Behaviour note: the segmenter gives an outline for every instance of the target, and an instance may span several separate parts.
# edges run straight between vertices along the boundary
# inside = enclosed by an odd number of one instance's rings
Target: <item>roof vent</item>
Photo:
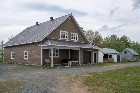
[[[53,17],[50,17],[50,20],[53,21]]]
[[[37,23],[36,21],[36,25],[39,25],[38,21]]]

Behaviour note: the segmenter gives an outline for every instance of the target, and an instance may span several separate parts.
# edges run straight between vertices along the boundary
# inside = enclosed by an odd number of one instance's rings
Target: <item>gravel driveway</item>
[[[64,77],[66,77],[78,75],[86,73],[95,72],[111,70],[115,69],[119,69],[127,67],[140,66],[140,62],[136,62],[132,63],[124,64],[119,64],[108,66],[100,66],[96,65],[88,66],[81,66],[65,68],[53,69],[43,69],[40,67],[35,67],[19,65],[14,65],[0,64],[0,80],[6,78],[19,81],[23,81],[25,83],[19,88],[19,92],[22,93],[62,93],[62,89],[64,92],[65,93],[71,93],[70,90],[71,92],[70,86],[68,86],[65,82],[65,84],[63,83],[61,78]]]

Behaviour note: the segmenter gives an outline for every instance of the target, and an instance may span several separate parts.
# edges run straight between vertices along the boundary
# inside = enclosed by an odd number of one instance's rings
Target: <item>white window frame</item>
[[[11,52],[11,59],[14,59],[15,57],[15,53],[13,52]]]
[[[53,53],[54,53],[53,57],[59,57],[59,49],[53,48]],[[49,57],[51,57],[51,48],[49,51]],[[58,53],[55,52],[58,51]]]
[[[61,29],[60,33],[60,39],[68,39],[68,32],[66,31],[62,31]],[[61,37],[62,33],[65,33],[65,37],[63,37],[65,38]]]
[[[24,51],[24,55],[24,59],[28,60],[28,51]],[[25,54],[26,52],[27,54],[26,56]]]
[[[78,41],[78,34],[76,33],[71,33],[71,40]]]

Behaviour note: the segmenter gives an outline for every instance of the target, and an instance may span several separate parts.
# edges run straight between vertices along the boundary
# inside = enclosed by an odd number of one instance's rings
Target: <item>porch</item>
[[[52,48],[50,49],[42,49],[42,63],[43,61],[42,65],[46,64],[45,59],[49,59],[50,61],[51,66],[53,67],[53,65],[69,65],[68,62],[69,61],[78,61],[75,63],[80,64],[79,61],[80,63],[80,59],[79,55],[80,57],[79,50],[69,49]]]
[[[46,64],[45,59],[49,59],[50,60],[50,64],[52,68],[55,65],[61,65],[70,66],[74,64],[92,64],[97,63],[98,59],[97,61],[98,56],[97,55],[98,51],[97,49],[85,48],[73,48],[55,47],[51,48],[47,47],[42,47],[42,48],[41,52],[42,50],[41,65],[42,65]],[[68,63],[70,60],[70,64]]]
[[[86,64],[97,63],[97,57],[98,49],[95,49],[93,45],[87,44],[82,43],[78,42],[67,41],[61,40],[48,39],[48,40],[44,42],[40,45],[41,47],[41,65],[43,65],[45,61],[45,59],[49,59],[51,64],[51,68],[52,67],[55,65],[60,65],[62,64],[62,60],[67,59],[68,61],[72,61],[79,64]],[[95,56],[93,52],[96,52],[96,56],[94,59],[94,55]],[[95,59],[95,63],[94,61]]]

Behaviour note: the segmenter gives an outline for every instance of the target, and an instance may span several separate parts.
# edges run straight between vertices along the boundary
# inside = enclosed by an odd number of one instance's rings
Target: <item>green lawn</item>
[[[102,66],[107,66],[116,65],[119,64],[117,65],[122,64],[134,63],[132,62],[106,62],[102,63],[98,63],[97,65]]]
[[[88,88],[91,93],[140,93],[140,67],[127,67],[129,68],[124,68],[122,69],[109,71],[103,72],[91,73],[88,75],[87,75],[85,80],[84,83]]]

